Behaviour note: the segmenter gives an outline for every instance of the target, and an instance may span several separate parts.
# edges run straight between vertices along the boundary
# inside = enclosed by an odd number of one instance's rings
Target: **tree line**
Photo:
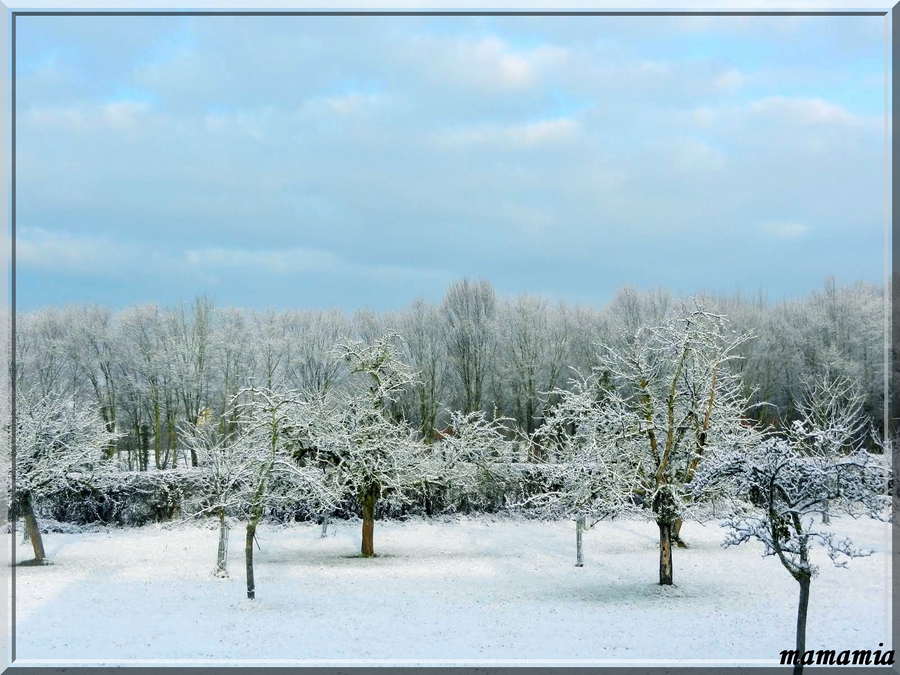
[[[451,413],[483,411],[491,418],[508,418],[510,432],[529,435],[542,426],[559,399],[558,390],[568,390],[576,373],[589,373],[598,363],[598,344],[622,345],[640,326],[658,324],[681,300],[665,290],[645,292],[623,287],[604,308],[555,303],[537,295],[500,296],[488,281],[463,279],[451,285],[439,304],[418,299],[404,310],[388,312],[327,310],[247,311],[231,307],[217,307],[207,295],[169,308],[147,303],[114,312],[97,304],[46,308],[17,315],[15,381],[18,392],[65,395],[97,405],[108,431],[117,435],[107,449],[135,471],[197,465],[196,453],[181,443],[177,426],[212,419],[224,430],[231,422],[222,417],[237,390],[254,383],[274,390],[288,388],[319,397],[346,386],[349,368],[334,347],[345,338],[370,343],[390,331],[402,337],[399,356],[416,374],[415,382],[390,405],[392,415],[409,423],[426,441],[449,426]],[[780,428],[796,418],[807,380],[825,369],[859,383],[865,416],[879,428],[883,417],[884,319],[883,287],[862,282],[842,288],[830,280],[808,297],[771,304],[763,297],[699,295],[708,309],[727,314],[735,331],[755,335],[738,348],[737,372],[756,419]]]

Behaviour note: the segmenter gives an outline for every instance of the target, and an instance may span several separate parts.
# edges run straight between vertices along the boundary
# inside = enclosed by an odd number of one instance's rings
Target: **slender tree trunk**
[[[160,411],[158,403],[154,403],[154,453],[156,468],[160,469],[164,468],[161,463],[161,426]]]
[[[797,660],[793,671],[794,675],[801,675],[803,670],[803,656],[805,652],[806,638],[806,626],[810,587],[811,579],[810,575],[802,575],[798,580],[800,587],[800,592],[797,617],[796,640],[796,656]]]
[[[217,556],[216,576],[221,577],[227,577],[227,556],[228,526],[225,517],[225,510],[220,508],[219,512],[220,528],[220,532]]]
[[[167,430],[168,448],[167,457],[171,454],[171,466],[173,469],[177,468],[177,456],[178,452],[177,441],[177,436],[174,415],[170,415],[167,419]]]
[[[322,522],[322,526],[320,538],[325,538],[327,535],[327,528],[330,520],[328,515],[326,514],[323,518]]]
[[[256,530],[262,511],[261,507],[256,507],[253,512],[247,526],[245,545],[246,578],[247,582],[247,595],[248,599],[255,599],[255,586],[253,564],[253,547]]]
[[[585,522],[585,516],[581,514],[576,521],[576,567],[583,567],[583,555],[582,538]]]
[[[24,520],[25,530],[30,538],[34,553],[36,562],[40,564],[45,560],[45,552],[41,533],[32,506],[30,497],[25,497],[22,502],[22,509]]]
[[[680,531],[683,524],[683,520],[679,517],[675,522],[673,526],[672,533],[672,539],[676,545],[680,548],[688,548],[688,545],[681,539],[680,535]]]
[[[673,585],[673,579],[672,548],[671,546],[672,536],[672,523],[663,521],[657,521],[659,529],[660,539],[659,549],[660,553],[659,562],[659,585]]]
[[[374,556],[374,531],[375,509],[377,498],[377,494],[374,489],[370,489],[361,496],[361,504],[363,513],[362,536],[362,541],[361,552],[364,557]]]

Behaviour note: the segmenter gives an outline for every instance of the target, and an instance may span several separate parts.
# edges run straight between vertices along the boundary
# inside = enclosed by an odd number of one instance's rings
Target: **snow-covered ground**
[[[376,559],[359,558],[359,522],[335,522],[324,540],[317,525],[261,526],[255,562],[257,600],[246,600],[243,561],[244,528],[239,524],[231,531],[228,580],[213,578],[218,532],[198,526],[148,527],[77,534],[46,534],[45,543],[51,566],[16,568],[16,657],[23,663],[126,663],[186,661],[244,664],[269,662],[475,664],[706,662],[732,663],[769,662],[793,646],[798,586],[775,558],[763,558],[756,544],[722,550],[723,531],[716,525],[686,524],[683,533],[692,548],[674,550],[675,587],[657,586],[657,530],[653,522],[601,522],[584,534],[585,567],[575,568],[575,523],[481,518],[449,521],[377,522],[375,531]],[[816,559],[822,571],[812,584],[807,647],[814,649],[888,649],[890,586],[885,556],[889,524],[842,519],[834,527],[876,553],[837,570],[824,555]],[[18,559],[30,557],[29,549],[17,542]]]

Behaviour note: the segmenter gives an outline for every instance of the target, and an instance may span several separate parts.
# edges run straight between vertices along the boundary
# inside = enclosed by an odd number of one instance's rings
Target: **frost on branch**
[[[862,448],[862,439],[848,421],[854,417],[856,408],[852,399],[846,405],[818,407],[828,414],[813,414],[813,407],[806,407],[800,423],[782,437],[770,437],[758,444],[721,451],[703,466],[692,486],[697,494],[718,495],[730,503],[730,515],[725,524],[728,530],[724,546],[730,546],[756,540],[764,545],[764,555],[775,556],[800,586],[797,620],[796,654],[805,655],[806,622],[811,581],[817,571],[811,559],[811,548],[821,547],[836,566],[844,567],[851,558],[869,555],[871,551],[858,549],[848,538],[838,538],[828,528],[824,518],[830,512],[840,511],[855,516],[886,517],[888,504],[887,487],[889,472],[882,458],[871,455]],[[808,401],[829,401],[833,398],[821,393],[834,390],[826,379],[812,390]],[[795,673],[802,671],[802,661],[797,661]]]
[[[832,456],[862,446],[867,433],[867,423],[862,411],[862,400],[858,383],[841,376],[834,376],[826,372],[823,376],[806,383],[807,392],[797,406],[798,417],[789,428],[788,435],[793,446],[807,455]]]
[[[570,380],[570,389],[551,392],[559,397],[559,402],[534,436],[534,443],[540,447],[544,456],[555,455],[557,461],[547,466],[545,491],[528,500],[552,512],[561,511],[575,517],[589,515],[596,518],[612,517],[634,505],[633,494],[639,482],[639,465],[621,451],[614,428],[620,421],[609,404],[611,393],[608,389],[608,381],[600,371],[594,371],[590,376]]]
[[[596,503],[604,512],[614,512],[628,503],[636,503],[651,511],[660,529],[660,584],[672,584],[671,542],[693,501],[687,488],[705,454],[718,445],[736,443],[749,432],[742,425],[743,405],[736,376],[727,369],[739,346],[752,337],[731,332],[726,317],[710,313],[696,305],[668,315],[660,327],[642,327],[618,349],[604,345],[598,365],[588,377],[571,382],[570,391],[559,392],[560,402],[550,417],[542,442],[558,443],[564,457],[559,498],[579,510]]]
[[[828,510],[840,510],[853,516],[867,515],[881,518],[887,505],[885,490],[887,476],[882,462],[860,449],[845,455],[809,455],[783,438],[768,438],[756,448],[722,453],[702,469],[695,490],[712,490],[717,494],[730,496],[732,511],[726,523],[728,530],[725,546],[738,545],[754,539],[763,543],[765,555],[776,556],[795,579],[812,578],[817,570],[810,560],[810,549],[816,545],[822,546],[836,566],[845,566],[849,559],[871,553],[854,547],[849,539],[839,539],[822,524],[821,517]]]
[[[336,348],[349,364],[351,372],[361,376],[347,390],[319,400],[309,406],[313,421],[305,427],[302,441],[296,445],[294,456],[301,465],[316,467],[324,473],[326,482],[335,493],[357,499],[363,511],[362,556],[374,556],[373,532],[376,505],[381,498],[398,503],[407,501],[410,490],[421,484],[428,471],[424,453],[425,447],[408,423],[391,415],[390,406],[414,380],[414,375],[409,367],[398,358],[394,344],[398,337],[394,334],[388,334],[369,345],[351,340],[343,342]]]
[[[311,422],[310,406],[296,391],[277,392],[267,388],[249,387],[240,390],[234,398],[229,416],[235,423],[234,433],[218,438],[210,432],[195,431],[188,435],[191,444],[210,465],[210,481],[202,509],[215,511],[220,517],[222,537],[226,534],[225,515],[228,509],[236,506],[247,518],[245,553],[248,599],[255,599],[255,586],[253,570],[253,547],[257,527],[265,510],[286,496],[296,502],[305,500],[309,503],[334,505],[327,487],[316,468],[297,464],[295,452]],[[224,575],[224,563],[221,557],[222,546],[220,537],[220,556],[216,572]],[[272,485],[282,488],[273,492]]]
[[[71,397],[49,394],[44,396],[20,391],[17,399],[14,443],[15,483],[11,503],[14,513],[22,515],[35,552],[35,559],[39,564],[44,558],[43,543],[33,510],[35,500],[66,492],[76,492],[84,488],[100,489],[114,479],[116,471],[111,461],[106,458],[106,451],[119,435],[108,431],[97,410],[90,406],[78,403]]]
[[[416,382],[416,374],[399,357],[394,343],[402,339],[395,333],[388,333],[370,345],[354,340],[345,340],[337,345],[336,350],[350,366],[352,373],[363,373],[369,377],[368,393],[375,408],[383,408],[389,403],[396,401],[402,391]]]
[[[450,418],[450,423],[453,433],[429,447],[425,456],[425,464],[427,468],[426,480],[447,489],[451,503],[458,501],[470,508],[484,508],[488,506],[485,500],[500,501],[522,482],[513,469],[514,451],[513,443],[507,439],[505,423],[513,421],[503,418],[489,420],[481,410],[466,414],[460,411],[453,411]]]

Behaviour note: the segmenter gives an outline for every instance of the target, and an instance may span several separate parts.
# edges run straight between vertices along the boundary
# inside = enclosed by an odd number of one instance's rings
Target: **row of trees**
[[[818,541],[838,564],[863,553],[823,529],[830,513],[859,510],[872,516],[884,516],[889,453],[865,412],[865,398],[858,379],[850,380],[840,360],[826,360],[795,405],[795,420],[781,429],[761,422],[754,410],[771,404],[754,402],[741,379],[742,354],[754,335],[736,331],[727,319],[695,301],[667,312],[657,324],[642,324],[607,343],[597,343],[593,367],[537,397],[544,410],[544,423],[532,429],[511,426],[506,419],[483,413],[484,337],[449,345],[472,368],[461,375],[465,407],[451,413],[452,429],[440,442],[414,425],[404,413],[403,401],[422,389],[421,374],[404,360],[405,339],[393,332],[367,342],[343,338],[329,352],[347,372],[341,386],[298,389],[251,383],[236,390],[215,418],[196,408],[201,398],[183,397],[184,406],[195,405],[195,414],[176,426],[180,442],[200,477],[196,500],[188,506],[194,514],[217,514],[221,522],[218,571],[225,573],[226,515],[241,515],[247,522],[245,549],[248,598],[255,597],[252,544],[263,514],[285,500],[326,512],[347,497],[357,500],[363,515],[361,555],[373,556],[376,503],[383,498],[401,502],[432,485],[454,483],[467,490],[474,476],[500,482],[518,469],[517,443],[530,447],[529,456],[549,466],[543,490],[520,500],[583,519],[588,513],[602,518],[637,509],[649,514],[659,527],[659,584],[673,584],[673,542],[679,542],[680,523],[711,502],[726,502],[730,512],[730,545],[758,538],[800,584],[796,653],[804,655],[805,624],[813,567],[809,550]],[[38,561],[44,556],[32,502],[78,484],[97,487],[122,475],[112,450],[119,436],[102,404],[85,405],[74,395],[51,390],[38,396],[33,388],[20,394],[15,428],[17,471],[15,507],[24,516]],[[866,445],[880,446],[881,455],[867,452]],[[483,296],[472,313],[483,313]]]
[[[16,317],[16,389],[34,397],[63,394],[96,405],[113,440],[107,448],[137,470],[197,465],[196,451],[183,444],[177,428],[213,418],[225,434],[235,423],[225,415],[235,394],[251,382],[273,390],[292,389],[312,398],[347,388],[349,366],[333,348],[344,338],[370,343],[389,331],[403,336],[398,355],[417,373],[415,382],[389,403],[392,415],[409,423],[425,441],[449,425],[451,412],[486,412],[490,418],[507,418],[510,431],[530,435],[544,425],[575,372],[588,373],[599,364],[598,342],[620,349],[640,326],[659,325],[679,302],[665,291],[642,293],[626,287],[603,309],[556,304],[536,296],[499,297],[488,282],[463,280],[453,284],[440,304],[418,300],[404,311],[347,315],[338,310],[261,312],[215,307],[207,296],[175,307],[142,305],[115,312],[99,306],[48,308]],[[862,283],[840,289],[831,281],[807,298],[770,305],[763,299],[702,297],[705,307],[729,316],[735,331],[758,336],[735,347],[737,377],[756,418],[782,427],[797,417],[805,379],[826,367],[860,384],[864,414],[872,421],[882,420],[884,367],[884,289]]]

